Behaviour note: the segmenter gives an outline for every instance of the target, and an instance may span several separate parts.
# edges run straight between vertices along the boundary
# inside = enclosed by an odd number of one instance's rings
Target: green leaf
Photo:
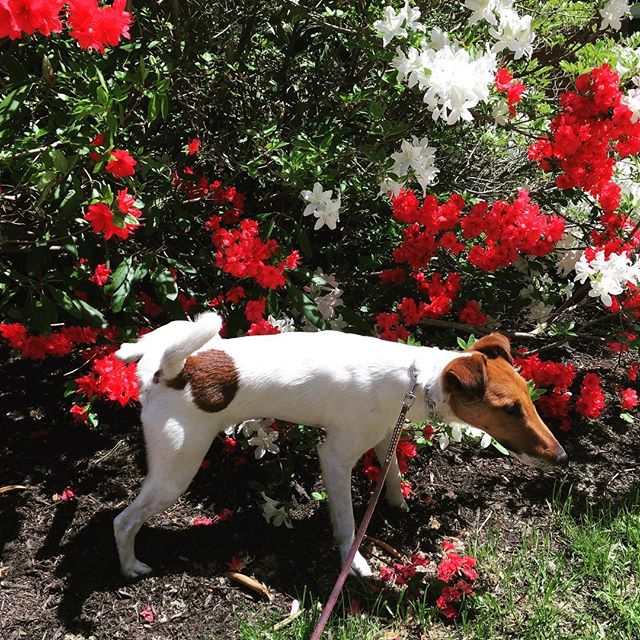
[[[620,418],[626,422],[630,424],[634,422],[634,418],[633,415],[627,412],[624,412],[620,414]]]
[[[167,268],[157,273],[154,279],[154,287],[160,299],[176,300],[179,292],[177,284],[172,274]]]
[[[106,327],[107,323],[105,318],[102,313],[86,302],[77,298],[72,298],[66,293],[50,285],[45,285],[47,290],[57,305],[72,316],[95,326]]]
[[[117,313],[121,311],[130,293],[132,283],[134,278],[135,270],[132,264],[132,257],[129,256],[121,262],[113,273],[110,281],[105,285],[104,290],[105,294],[111,297],[111,307],[113,311]]]
[[[498,451],[504,455],[510,455],[509,451],[502,445],[498,442],[496,440],[492,439],[492,446],[494,446]]]

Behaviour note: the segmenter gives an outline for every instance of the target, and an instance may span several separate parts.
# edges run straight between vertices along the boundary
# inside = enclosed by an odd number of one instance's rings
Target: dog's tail
[[[149,352],[154,352],[161,356],[157,370],[164,380],[173,378],[180,373],[188,356],[219,334],[222,324],[220,316],[213,311],[199,316],[192,322],[179,321],[173,322],[145,335],[135,343],[124,343],[114,355],[119,359],[126,362],[136,362]]]
[[[218,334],[222,325],[222,321],[219,315],[213,312],[198,316],[189,331],[180,336],[175,342],[166,347],[162,356],[158,373],[163,379],[168,380],[174,378],[182,371],[186,358]]]

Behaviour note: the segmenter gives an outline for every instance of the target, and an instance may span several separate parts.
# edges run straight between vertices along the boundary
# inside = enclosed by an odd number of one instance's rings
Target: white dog
[[[131,579],[151,572],[150,567],[136,559],[134,547],[135,536],[146,519],[168,508],[188,488],[215,436],[227,427],[252,418],[268,417],[325,429],[327,438],[318,451],[329,502],[335,538],[344,561],[354,537],[354,520],[351,501],[351,470],[363,453],[373,447],[382,461],[410,381],[410,369],[413,364],[417,373],[417,400],[407,415],[412,422],[430,420],[428,406],[434,406],[442,419],[462,421],[484,430],[526,462],[565,463],[568,456],[539,417],[530,399],[527,384],[512,367],[508,339],[494,333],[478,341],[470,351],[464,353],[393,343],[369,337],[331,331],[220,339],[221,319],[214,313],[207,313],[194,322],[175,321],[142,337],[137,343],[123,344],[115,356],[127,362],[137,361],[143,424],[149,471],[138,498],[114,520],[114,531],[123,575]],[[400,475],[395,458],[387,482],[386,498],[390,504],[407,509],[400,488]],[[358,553],[351,568],[358,575],[372,574],[366,560]]]

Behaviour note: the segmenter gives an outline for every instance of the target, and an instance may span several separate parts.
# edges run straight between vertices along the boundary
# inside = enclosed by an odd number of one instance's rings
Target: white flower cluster
[[[261,492],[262,497],[265,501],[262,507],[264,519],[275,527],[280,526],[283,524],[288,528],[292,528],[292,524],[290,518],[288,510],[283,506],[278,506],[280,502],[270,498],[263,492]]]
[[[276,454],[280,451],[278,445],[274,443],[278,438],[279,434],[277,430],[270,428],[274,421],[273,419],[251,419],[243,422],[236,426],[232,426],[225,430],[226,435],[242,434],[247,440],[248,444],[255,447],[254,454],[256,459],[260,459],[268,452]]]
[[[401,150],[392,154],[393,166],[390,170],[400,181],[388,177],[383,180],[380,186],[380,194],[386,194],[390,192],[397,196],[411,176],[421,185],[424,194],[426,191],[426,187],[436,181],[436,177],[439,171],[435,164],[435,148],[428,146],[429,142],[426,137],[419,139],[413,135],[412,141],[403,140],[401,144]]]
[[[626,254],[617,254],[613,253],[606,257],[604,251],[598,251],[592,261],[588,261],[584,253],[575,266],[576,276],[574,280],[584,284],[589,278],[591,287],[589,297],[600,297],[602,304],[608,307],[613,303],[612,296],[621,294],[627,284],[637,285],[640,280],[640,258],[633,263]]]
[[[385,47],[390,43],[393,38],[407,38],[408,34],[408,30],[419,31],[424,31],[425,27],[418,20],[421,14],[420,10],[409,6],[408,0],[405,0],[405,6],[397,13],[391,6],[387,6],[384,11],[384,18],[373,23],[373,26],[378,32],[383,39],[383,46]]]
[[[621,19],[629,15],[630,9],[628,0],[610,0],[598,11],[603,19],[600,25],[600,30],[604,30],[610,27],[617,31],[621,29]]]
[[[471,121],[473,117],[470,110],[489,97],[496,70],[495,56],[489,51],[474,57],[455,42],[450,42],[448,35],[437,29],[433,29],[429,42],[423,41],[420,50],[411,46],[405,54],[398,46],[397,54],[392,63],[398,74],[398,82],[406,80],[409,87],[417,85],[425,91],[424,100],[431,111],[434,120],[442,119],[451,126],[460,120]]]
[[[308,204],[303,212],[303,216],[314,215],[317,219],[313,230],[318,230],[325,225],[331,230],[335,230],[339,219],[339,210],[341,202],[341,197],[339,193],[335,199],[333,199],[333,190],[324,191],[322,185],[316,181],[312,191],[308,190],[302,190],[301,195]]]
[[[341,298],[343,292],[333,274],[325,274],[319,266],[315,272],[315,276],[310,285],[304,287],[304,289],[316,305],[322,316],[330,325],[333,330],[341,330],[348,326],[340,314],[338,313],[337,308],[345,304]],[[313,331],[318,331],[316,326],[308,322],[305,317],[306,325],[304,330]]]
[[[497,40],[491,49],[496,53],[508,49],[514,53],[514,58],[519,59],[524,55],[530,57],[533,49],[532,45],[536,34],[531,30],[532,16],[528,15],[520,16],[513,7],[513,0],[465,0],[465,6],[473,12],[467,22],[472,26],[483,19],[495,28],[489,29],[489,34]]]

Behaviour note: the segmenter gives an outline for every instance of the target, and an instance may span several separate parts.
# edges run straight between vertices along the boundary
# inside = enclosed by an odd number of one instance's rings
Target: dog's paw
[[[148,575],[152,573],[152,568],[146,564],[137,560],[134,563],[127,567],[122,567],[121,570],[123,576],[128,579],[131,580],[137,579]]]
[[[368,563],[362,555],[358,552],[354,558],[351,566],[350,575],[354,576],[365,577],[369,577],[373,575],[373,573]]]

